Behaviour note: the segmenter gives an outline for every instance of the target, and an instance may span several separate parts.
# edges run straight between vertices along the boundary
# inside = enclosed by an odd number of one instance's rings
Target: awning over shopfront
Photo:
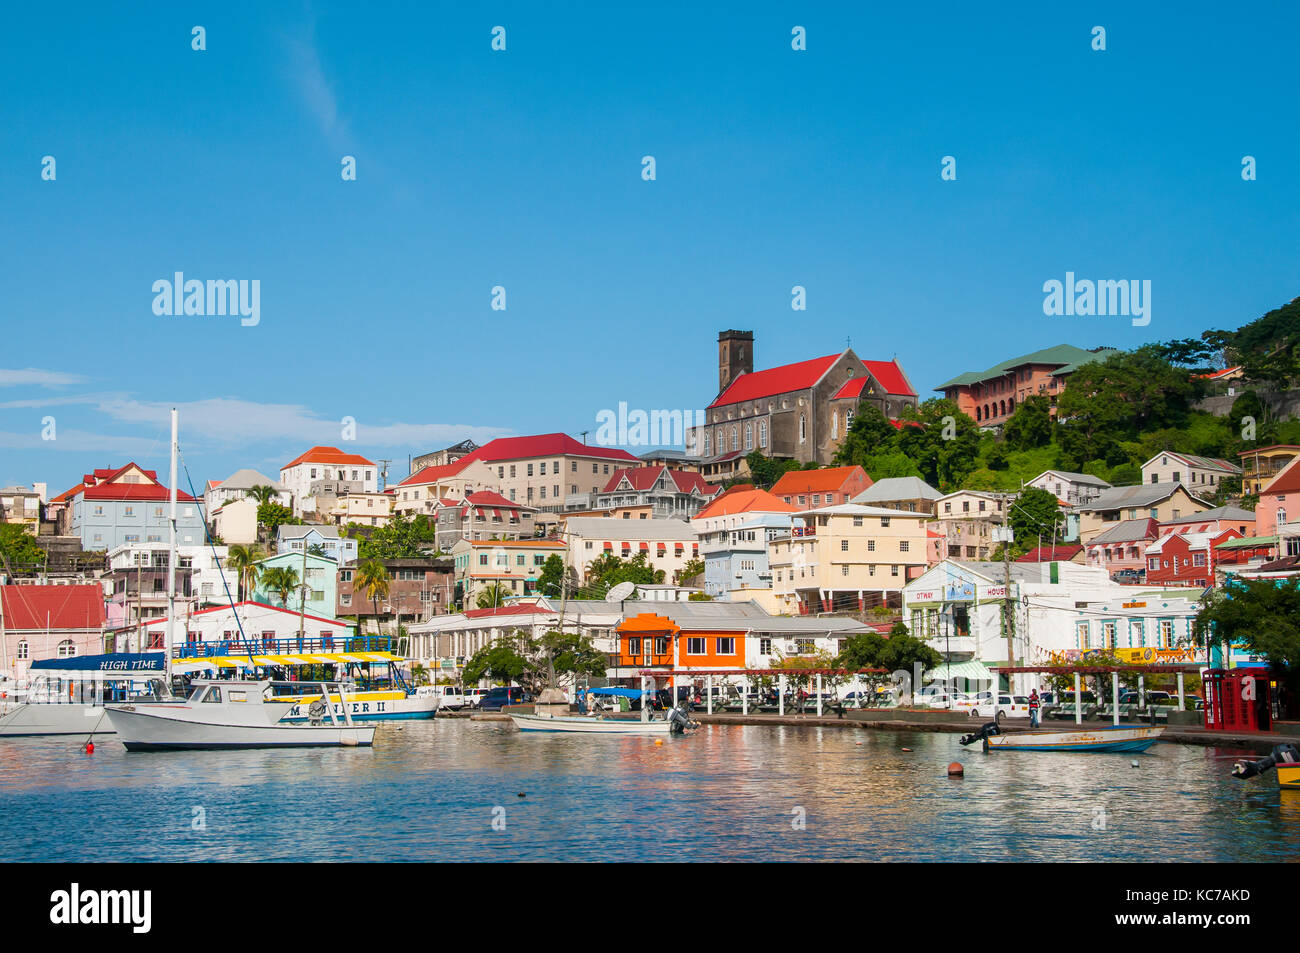
[[[949,681],[954,678],[963,679],[969,682],[985,682],[992,683],[995,679],[995,675],[982,662],[975,660],[942,665],[925,673],[925,679],[930,680]]]

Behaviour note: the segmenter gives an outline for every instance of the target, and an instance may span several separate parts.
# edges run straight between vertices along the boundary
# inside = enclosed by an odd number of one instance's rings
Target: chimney
[[[739,376],[753,371],[753,345],[754,335],[752,331],[727,330],[719,333],[718,339],[719,353],[719,395]]]

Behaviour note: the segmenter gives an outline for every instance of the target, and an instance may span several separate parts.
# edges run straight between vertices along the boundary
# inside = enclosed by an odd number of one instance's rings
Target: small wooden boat
[[[977,732],[960,739],[963,746],[983,740],[984,750],[1018,751],[1105,752],[1144,752],[1157,742],[1165,727],[1135,726],[1109,727],[1068,731],[1030,731],[1005,733],[994,723],[990,723]]]
[[[527,714],[509,714],[518,730],[534,732],[565,732],[589,734],[610,734],[665,735],[684,732],[687,728],[696,727],[697,723],[690,720],[678,709],[671,709],[663,719],[647,720],[607,717],[597,715],[577,716],[554,716]]]

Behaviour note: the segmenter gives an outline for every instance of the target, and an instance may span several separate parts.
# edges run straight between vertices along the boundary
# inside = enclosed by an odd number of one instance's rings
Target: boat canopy
[[[616,696],[632,698],[640,698],[643,694],[648,695],[653,694],[650,690],[643,691],[640,689],[614,686],[588,688],[588,693],[595,695],[601,695]]]
[[[173,672],[182,673],[210,670],[245,668],[260,666],[283,666],[290,667],[325,664],[336,665],[358,663],[368,663],[388,664],[404,662],[405,658],[386,651],[375,652],[264,654],[215,656],[174,660],[172,667]]]
[[[164,660],[162,652],[147,653],[117,653],[36,660],[31,663],[30,668],[33,672],[49,671],[70,672],[87,672],[120,675],[131,675],[164,674]]]

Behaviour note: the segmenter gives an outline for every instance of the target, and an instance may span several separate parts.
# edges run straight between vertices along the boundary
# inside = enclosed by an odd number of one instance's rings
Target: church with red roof
[[[918,395],[898,361],[862,360],[850,347],[841,352],[754,371],[754,332],[729,330],[719,333],[719,378],[717,395],[705,409],[705,421],[687,432],[687,450],[700,458],[702,475],[713,483],[745,473],[744,457],[756,449],[767,456],[821,464],[830,463],[855,415],[862,407],[876,407],[890,420],[918,404]]]

